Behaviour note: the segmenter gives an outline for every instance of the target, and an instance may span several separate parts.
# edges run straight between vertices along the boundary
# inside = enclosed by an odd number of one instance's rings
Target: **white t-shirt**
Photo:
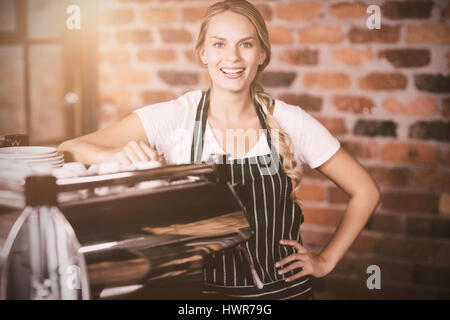
[[[149,145],[156,148],[158,152],[163,153],[168,164],[179,164],[190,163],[191,146],[197,107],[202,95],[201,89],[188,92],[173,100],[145,106],[134,111],[140,118],[148,139]],[[318,121],[300,107],[288,104],[275,98],[274,115],[281,127],[290,137],[295,159],[298,163],[297,168],[304,164],[312,168],[318,167],[334,155],[340,147],[340,142]],[[207,121],[204,138],[204,145],[202,155],[202,161],[206,161],[210,154],[225,154]],[[243,158],[258,156],[270,153],[270,149],[265,135],[261,134],[259,140]]]

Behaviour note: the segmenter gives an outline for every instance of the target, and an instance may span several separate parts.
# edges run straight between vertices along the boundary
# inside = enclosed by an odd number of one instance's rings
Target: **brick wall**
[[[341,142],[344,148],[366,167],[382,189],[382,200],[366,227],[334,271],[324,278],[314,280],[317,299],[374,298],[450,298],[450,131],[449,127],[450,105],[450,5],[444,1],[271,1],[253,1],[265,17],[269,29],[272,46],[272,60],[261,79],[265,89],[275,97],[302,107],[326,126]],[[174,98],[189,90],[205,87],[207,83],[206,71],[195,64],[192,53],[202,16],[211,1],[101,0],[99,20],[99,97],[100,128],[109,125],[138,107]],[[319,250],[329,240],[346,208],[348,196],[332,182],[314,170],[304,167],[304,179],[299,194],[304,204],[305,223],[302,227],[304,241],[311,250]],[[370,30],[366,27],[367,7],[374,3],[381,7],[381,30]],[[367,267],[374,264],[381,268],[381,290],[370,290],[366,288]]]

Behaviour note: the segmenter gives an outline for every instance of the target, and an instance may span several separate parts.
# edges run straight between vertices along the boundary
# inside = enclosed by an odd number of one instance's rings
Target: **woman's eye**
[[[252,44],[248,42],[244,43],[243,42],[244,47],[248,48],[252,47]]]
[[[213,46],[216,47],[222,47],[223,43],[214,43]]]

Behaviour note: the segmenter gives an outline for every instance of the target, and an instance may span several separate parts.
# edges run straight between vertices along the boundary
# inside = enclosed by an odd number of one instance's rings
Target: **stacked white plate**
[[[44,166],[50,166],[54,168],[58,168],[63,166],[64,162],[64,158],[63,154],[59,153],[56,148],[49,147],[35,146],[19,146],[15,147],[8,147],[0,148],[0,166],[4,167],[10,165],[15,165],[27,167]]]

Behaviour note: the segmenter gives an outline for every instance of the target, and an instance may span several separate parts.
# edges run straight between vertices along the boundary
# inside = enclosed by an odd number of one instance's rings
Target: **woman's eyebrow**
[[[254,41],[255,37],[251,36],[247,37],[246,37],[239,40],[238,42],[246,40],[253,39]],[[211,38],[215,38],[219,40],[226,41],[227,39],[221,37],[215,36],[211,36]]]

